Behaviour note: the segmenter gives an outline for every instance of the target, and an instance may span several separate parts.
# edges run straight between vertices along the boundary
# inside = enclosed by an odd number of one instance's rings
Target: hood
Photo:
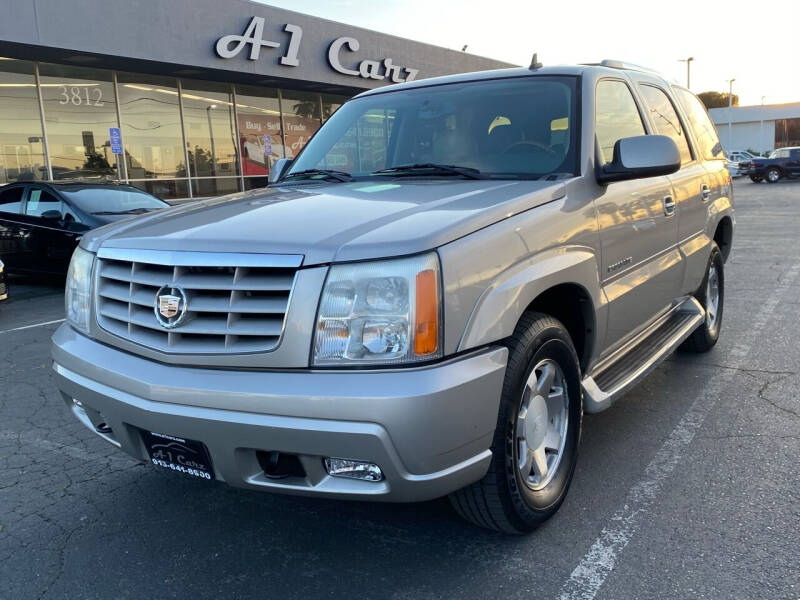
[[[100,246],[113,248],[290,254],[303,254],[305,265],[406,255],[432,249],[513,215],[565,196],[564,181],[423,180],[382,182],[355,182],[262,189],[184,205],[102,227],[85,236],[82,245],[95,252]]]

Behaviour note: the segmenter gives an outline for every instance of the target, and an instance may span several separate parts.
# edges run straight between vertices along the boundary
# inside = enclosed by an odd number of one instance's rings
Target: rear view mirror
[[[292,159],[282,158],[277,160],[270,170],[268,178],[269,183],[274,183],[278,181],[288,169],[292,163]]]
[[[676,172],[680,167],[681,162],[680,153],[675,143],[670,137],[662,135],[642,135],[619,139],[614,146],[612,162],[598,167],[597,172],[598,183],[605,184],[618,181],[666,175]]]

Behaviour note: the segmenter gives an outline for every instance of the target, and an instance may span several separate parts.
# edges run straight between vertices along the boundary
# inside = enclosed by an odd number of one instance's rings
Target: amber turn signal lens
[[[438,318],[438,308],[439,304],[437,279],[435,270],[428,269],[419,272],[416,276],[416,295],[414,337],[414,352],[418,357],[435,353],[438,348],[438,331],[439,327]]]

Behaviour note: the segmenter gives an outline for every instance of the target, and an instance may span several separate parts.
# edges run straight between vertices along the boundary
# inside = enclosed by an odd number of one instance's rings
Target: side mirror
[[[59,221],[62,219],[62,215],[60,211],[56,210],[47,210],[40,215],[42,219]]]
[[[643,135],[619,139],[615,144],[612,162],[601,166],[598,161],[596,172],[599,184],[607,184],[612,182],[666,175],[673,173],[679,170],[681,162],[680,153],[675,143],[670,137],[662,135]]]
[[[292,163],[292,159],[282,158],[277,160],[270,170],[268,178],[268,183],[274,183],[278,181],[288,169]]]

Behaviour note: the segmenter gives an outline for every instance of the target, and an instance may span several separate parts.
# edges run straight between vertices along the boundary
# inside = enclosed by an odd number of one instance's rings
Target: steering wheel
[[[505,154],[514,152],[516,148],[521,148],[525,146],[529,146],[543,152],[555,157],[556,153],[549,147],[543,144],[538,142],[525,140],[526,141],[518,141],[513,143],[504,149],[502,153]]]

